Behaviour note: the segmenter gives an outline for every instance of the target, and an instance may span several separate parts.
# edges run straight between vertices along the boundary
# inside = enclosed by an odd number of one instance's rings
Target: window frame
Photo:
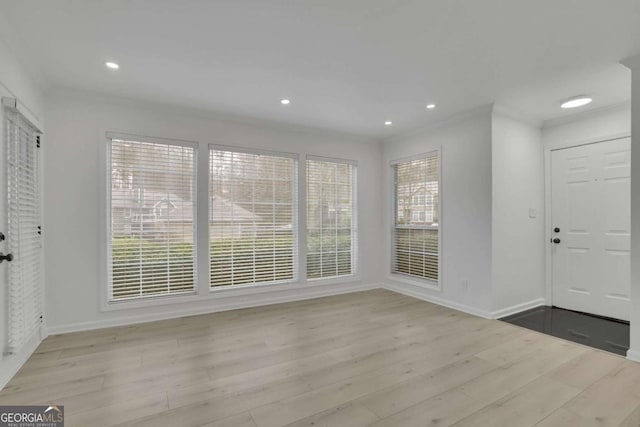
[[[442,167],[443,163],[442,152],[442,146],[438,146],[415,155],[394,159],[389,162],[388,169],[390,173],[391,196],[390,213],[389,251],[388,278],[391,280],[401,282],[435,291],[442,291],[443,275],[443,239],[444,231],[443,222],[443,199]],[[394,271],[396,255],[395,244],[394,244],[396,232],[397,200],[395,165],[421,159],[423,159],[435,153],[437,155],[438,173],[438,223],[437,227],[429,226],[404,226],[399,228],[406,229],[431,230],[435,229],[438,230],[438,279],[437,281]]]
[[[98,256],[97,264],[100,274],[97,285],[100,289],[96,293],[96,303],[100,312],[122,311],[174,305],[177,307],[170,312],[184,317],[185,313],[198,314],[211,312],[211,304],[220,304],[224,307],[234,308],[246,306],[235,302],[236,298],[263,295],[273,292],[293,292],[344,284],[357,284],[360,279],[359,239],[356,239],[353,256],[358,267],[353,275],[325,278],[307,281],[306,276],[306,158],[318,158],[341,162],[352,162],[357,165],[357,161],[345,159],[311,155],[303,152],[291,152],[271,150],[264,150],[247,146],[226,145],[209,141],[190,140],[171,135],[164,137],[151,136],[144,131],[136,130],[122,130],[111,128],[100,128],[97,135],[98,147],[98,199],[97,210],[98,228],[97,232]],[[194,171],[195,179],[194,196],[196,203],[194,214],[194,253],[196,269],[194,293],[161,296],[109,302],[109,265],[108,260],[109,230],[108,199],[111,189],[111,171],[106,169],[110,153],[111,138],[136,140],[141,142],[183,144],[195,146]],[[210,253],[208,203],[201,204],[201,200],[207,200],[209,193],[209,152],[210,146],[230,151],[281,156],[295,158],[297,169],[295,175],[297,196],[296,215],[297,247],[297,265],[294,269],[295,279],[284,283],[249,284],[210,288]],[[354,204],[358,207],[358,181],[353,182]],[[192,304],[186,312],[177,306],[181,304]],[[358,214],[354,213],[353,220],[358,222]],[[320,288],[315,292],[323,292]]]
[[[304,216],[305,220],[304,227],[304,248],[303,248],[305,267],[303,273],[305,282],[314,284],[318,283],[359,280],[360,274],[358,219],[358,162],[353,160],[314,155],[307,154],[304,160]],[[308,278],[307,253],[307,239],[309,231],[307,221],[308,195],[307,170],[307,160],[315,161],[328,162],[344,164],[348,164],[352,166],[351,195],[352,208],[351,229],[351,257],[352,269],[351,274],[326,277],[314,278]]]
[[[100,269],[102,273],[100,279],[100,311],[105,312],[124,309],[132,309],[160,305],[174,304],[198,300],[200,279],[200,275],[198,223],[198,195],[199,191],[198,180],[200,165],[199,143],[192,141],[169,138],[148,136],[132,133],[118,132],[103,130],[100,141],[99,162],[100,186],[99,193],[99,222],[100,234],[99,243]],[[193,195],[194,199],[193,222],[193,240],[194,286],[191,292],[186,293],[148,296],[128,299],[116,300],[111,300],[110,289],[111,276],[110,262],[111,202],[111,187],[112,173],[110,169],[111,163],[112,143],[113,139],[148,143],[181,146],[193,148],[194,152],[193,167]]]
[[[306,173],[306,163],[301,167],[300,155],[296,153],[257,149],[216,144],[205,144],[207,152],[207,201],[210,196],[211,185],[210,166],[210,152],[214,150],[255,155],[262,155],[293,159],[292,184],[294,190],[292,228],[294,232],[293,269],[293,275],[292,279],[266,282],[261,282],[233,285],[224,285],[211,287],[211,253],[210,248],[211,244],[208,206],[207,202],[206,231],[207,251],[207,266],[206,284],[202,284],[202,288],[207,288],[210,295],[227,291],[249,289],[257,289],[282,285],[289,287],[298,283],[302,283],[302,277],[306,275],[306,263],[303,275],[301,259],[302,245],[300,216],[301,202],[301,186],[300,177],[301,173]]]

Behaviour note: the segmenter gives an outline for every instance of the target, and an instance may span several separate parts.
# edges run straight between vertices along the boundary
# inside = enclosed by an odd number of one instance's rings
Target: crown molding
[[[611,112],[619,110],[630,110],[631,106],[631,100],[627,100],[620,103],[612,104],[609,105],[591,109],[564,116],[547,120],[543,122],[542,127],[544,129],[584,120],[597,116],[607,112]]]
[[[96,91],[80,89],[62,86],[52,88],[45,94],[47,103],[62,97],[67,98],[77,98],[107,104],[120,104],[124,103],[130,106],[160,113],[166,113],[177,114],[191,118],[212,119],[239,125],[242,125],[282,132],[337,138],[351,142],[373,145],[381,145],[381,138],[369,135],[352,133],[325,128],[302,125],[274,120],[263,119],[218,111],[194,106],[176,104],[117,95]]]
[[[453,114],[447,117],[416,128],[387,137],[382,139],[380,143],[385,144],[397,142],[416,136],[429,131],[449,127],[461,122],[467,121],[474,118],[482,116],[486,116],[490,118],[494,108],[494,104],[484,104],[484,105]]]
[[[628,68],[632,70],[635,68],[640,68],[640,54],[632,56],[631,56],[624,59],[620,61],[621,64]]]
[[[502,104],[495,103],[493,106],[493,113],[499,115],[510,118],[519,122],[527,124],[536,128],[541,128],[543,124],[542,120],[533,118],[512,107],[509,107]]]

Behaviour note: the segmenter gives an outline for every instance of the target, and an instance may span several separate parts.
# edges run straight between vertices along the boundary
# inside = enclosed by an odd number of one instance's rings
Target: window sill
[[[352,274],[350,275],[338,276],[332,277],[312,279],[307,279],[307,286],[312,285],[327,285],[347,283],[356,282],[362,280],[358,274]]]
[[[236,286],[227,286],[211,289],[202,294],[193,293],[189,294],[157,297],[152,297],[141,299],[127,301],[107,302],[103,301],[100,308],[102,312],[118,311],[170,305],[177,305],[224,299],[242,296],[291,290],[299,290],[311,288],[352,283],[356,283],[360,281],[360,277],[356,275],[332,278],[320,279],[303,282],[286,282],[242,285]]]
[[[101,308],[100,306],[102,312],[116,311],[165,305],[187,303],[200,300],[201,298],[194,292],[186,294],[176,295],[153,296],[130,300],[110,301],[102,301]]]
[[[290,281],[285,281],[261,283],[237,285],[232,285],[209,287],[207,296],[213,298],[221,297],[222,296],[247,295],[256,293],[269,292],[269,289],[288,289],[299,286],[299,282],[292,280]]]
[[[425,279],[413,278],[413,277],[395,273],[390,273],[387,278],[392,281],[411,285],[438,292],[442,292],[442,287],[440,281],[437,282],[435,281]]]
[[[302,281],[294,281],[273,283],[253,284],[234,286],[227,286],[214,288],[210,290],[209,294],[218,297],[225,297],[239,295],[248,295],[279,290],[300,289],[316,286],[324,286],[356,282],[360,280],[360,276],[355,275],[318,279]]]

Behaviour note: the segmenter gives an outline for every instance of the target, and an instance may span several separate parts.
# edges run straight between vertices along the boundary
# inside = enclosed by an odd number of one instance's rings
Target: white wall
[[[43,95],[39,87],[29,75],[6,45],[0,40],[0,96],[18,98],[21,111],[33,122],[42,128],[42,114],[44,102]],[[34,336],[20,353],[6,356],[0,351],[0,389],[4,386],[31,354],[40,341],[40,336]],[[7,303],[6,299],[7,281],[7,263],[1,263],[0,268],[0,349],[4,350],[7,336]],[[6,233],[6,178],[4,178],[0,187],[0,231]],[[5,163],[5,145],[3,141],[0,153],[0,176],[6,177]],[[0,135],[4,139],[3,120],[0,120]],[[0,252],[6,252],[6,243],[1,243]]]
[[[546,125],[542,133],[536,125],[526,123],[490,106],[479,108],[417,132],[387,140],[382,147],[374,142],[344,135],[289,129],[235,121],[202,113],[77,91],[57,90],[48,96],[45,192],[45,228],[49,243],[46,252],[48,287],[47,305],[50,328],[55,332],[93,328],[307,297],[377,286],[382,281],[389,288],[487,317],[494,317],[543,303],[545,287],[544,162],[543,145],[555,147],[590,136],[596,138],[623,133],[628,119],[628,107],[620,106]],[[252,295],[240,290],[222,294],[214,299],[169,306],[110,311],[100,311],[99,290],[101,283],[99,188],[99,148],[104,130],[114,130],[153,136],[193,140],[201,142],[351,158],[359,161],[360,281],[348,284],[331,284],[320,287],[288,285],[262,288],[261,293]],[[390,161],[426,152],[438,147],[442,149],[442,254],[441,291],[390,275],[391,199],[391,174]],[[536,218],[529,218],[529,209],[537,210]]]
[[[44,94],[40,87],[23,66],[19,62],[7,46],[0,39],[0,90],[3,96],[7,96],[17,98],[23,108],[22,112],[35,124],[42,128],[44,105]]]
[[[542,130],[543,143],[546,148],[555,149],[611,139],[630,135],[631,127],[631,107],[629,103],[608,107],[566,117],[560,120],[553,120],[545,123]]]
[[[378,142],[335,134],[286,129],[231,121],[197,111],[189,111],[89,93],[58,90],[49,94],[46,107],[47,129],[45,188],[45,232],[47,236],[46,261],[48,293],[47,302],[50,329],[52,333],[101,327],[273,302],[310,297],[368,287],[377,287],[382,273],[379,260],[383,257],[379,242],[379,231],[382,227],[380,177],[381,148]],[[360,281],[352,283],[295,286],[287,285],[261,287],[258,293],[248,295],[248,289],[217,293],[215,299],[171,305],[102,312],[99,307],[99,287],[102,283],[100,250],[101,240],[99,181],[99,146],[104,143],[103,133],[106,129],[151,136],[197,141],[201,144],[216,144],[354,159],[358,161],[359,211]]]
[[[544,153],[540,128],[496,110],[493,115],[492,126],[492,254],[493,308],[494,316],[500,317],[540,305],[544,304],[544,270],[545,264],[544,239]],[[530,218],[530,209],[534,209],[536,213],[535,218]]]
[[[491,280],[492,196],[491,107],[483,107],[440,124],[407,136],[402,136],[385,141],[381,165],[384,178],[382,190],[384,197],[382,205],[384,216],[384,252],[381,263],[386,269],[385,283],[388,288],[489,317],[492,306],[491,299],[492,289]],[[441,240],[442,250],[441,291],[436,291],[413,284],[403,282],[390,274],[390,241],[392,220],[391,177],[390,161],[430,151],[439,146],[442,150],[442,197]],[[468,288],[461,285],[462,280],[468,280]]]
[[[442,253],[441,290],[435,290],[390,274],[391,232],[391,209],[385,208],[385,244],[384,263],[387,275],[385,283],[388,288],[486,317],[500,317],[544,303],[544,155],[540,127],[507,114],[506,109],[486,106],[408,136],[403,136],[385,141],[383,155],[385,207],[391,204],[391,176],[389,161],[422,153],[437,147],[442,148]],[[536,210],[536,218],[529,218],[531,208]]]

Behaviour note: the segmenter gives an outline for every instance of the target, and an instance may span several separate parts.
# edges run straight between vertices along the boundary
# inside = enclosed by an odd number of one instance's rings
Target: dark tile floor
[[[503,321],[530,329],[618,354],[625,355],[629,347],[629,323],[554,307],[542,306],[502,318]]]

